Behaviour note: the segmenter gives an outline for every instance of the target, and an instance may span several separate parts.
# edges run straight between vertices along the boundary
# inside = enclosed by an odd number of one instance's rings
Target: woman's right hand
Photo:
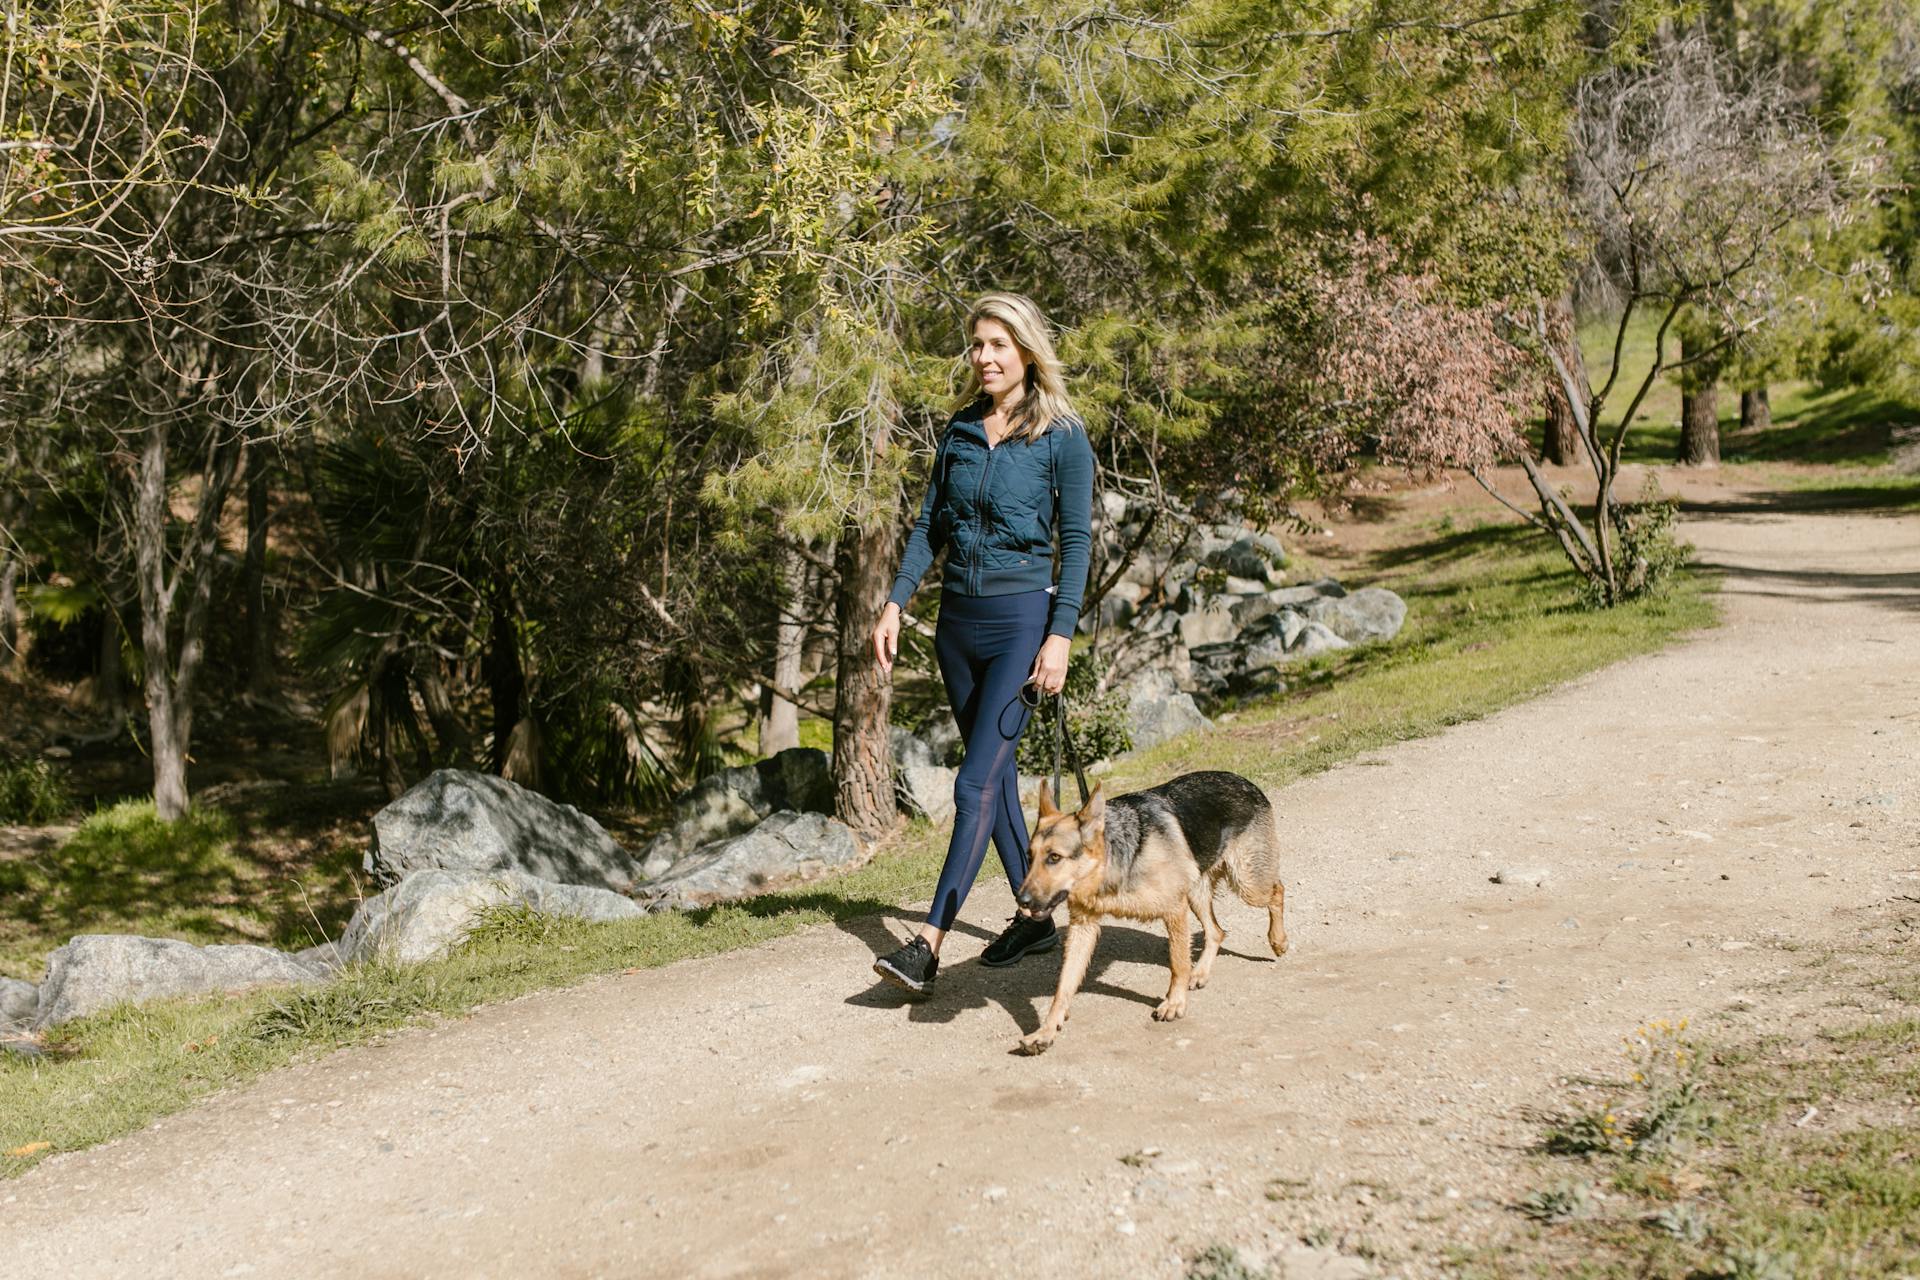
[[[890,675],[897,653],[901,619],[901,611],[895,603],[887,602],[872,637],[876,660],[883,673]]]

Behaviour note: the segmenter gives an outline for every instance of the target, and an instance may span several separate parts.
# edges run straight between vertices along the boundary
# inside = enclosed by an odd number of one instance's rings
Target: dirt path
[[[1217,1240],[1268,1246],[1292,1276],[1362,1274],[1369,1254],[1384,1274],[1435,1274],[1450,1246],[1511,1230],[1536,1108],[1554,1104],[1564,1074],[1607,1069],[1623,1034],[1650,1016],[1708,1016],[1765,990],[1793,961],[1779,946],[1837,935],[1846,912],[1916,888],[1915,689],[1920,672],[1920,520],[1790,513],[1723,494],[1720,508],[1688,523],[1704,559],[1727,568],[1727,626],[1663,654],[1621,665],[1502,715],[1356,761],[1277,795],[1295,852],[1288,884],[1295,952],[1279,964],[1264,956],[1255,912],[1227,906],[1228,954],[1184,1022],[1161,1027],[1147,1017],[1164,986],[1164,943],[1144,930],[1109,929],[1066,1034],[1043,1059],[1009,1057],[1016,1035],[1035,1026],[1054,965],[988,972],[974,962],[983,931],[956,937],[936,1002],[910,1008],[868,987],[867,962],[905,915],[495,1007],[465,1021],[282,1073],[118,1143],[53,1161],[0,1191],[0,1241],[17,1275],[1179,1276],[1193,1251]],[[1501,866],[1550,869],[1541,889],[1488,883]],[[982,886],[967,917],[996,928],[1009,903]]]

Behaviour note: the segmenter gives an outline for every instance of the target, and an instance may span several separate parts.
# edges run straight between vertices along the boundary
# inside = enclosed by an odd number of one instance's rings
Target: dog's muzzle
[[[1068,891],[1062,888],[1043,905],[1039,904],[1032,896],[1024,893],[1017,895],[1016,900],[1020,913],[1032,919],[1047,918],[1068,896]]]

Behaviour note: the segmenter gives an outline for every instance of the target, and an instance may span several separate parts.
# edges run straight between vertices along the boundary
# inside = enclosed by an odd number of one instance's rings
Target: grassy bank
[[[1812,996],[1813,1013],[1752,1026],[1755,1011],[1737,1005],[1708,1028],[1650,1025],[1633,1035],[1613,1078],[1585,1081],[1567,1097],[1567,1112],[1542,1134],[1541,1189],[1515,1208],[1539,1221],[1529,1242],[1477,1260],[1469,1275],[1694,1280],[1789,1280],[1801,1276],[1908,1277],[1920,1269],[1920,1163],[1915,1160],[1910,1106],[1920,1090],[1920,976],[1909,941],[1920,920],[1911,904],[1896,898],[1884,904],[1858,944],[1842,950],[1795,954],[1796,971],[1779,983],[1778,1000]]]
[[[17,1175],[51,1152],[77,1149],[133,1130],[208,1093],[243,1082],[301,1055],[355,1043],[400,1025],[611,972],[654,966],[760,943],[813,925],[875,914],[925,895],[936,874],[945,834],[923,823],[906,828],[866,866],[848,876],[741,904],[595,927],[510,914],[494,917],[462,953],[442,963],[406,970],[364,968],[325,988],[128,1009],[59,1029],[37,1059],[0,1054],[0,1153],[0,1174]],[[1192,768],[1228,768],[1275,786],[1374,748],[1476,718],[1624,657],[1649,651],[1714,620],[1708,581],[1686,577],[1665,597],[1601,614],[1575,607],[1575,586],[1556,555],[1528,533],[1501,526],[1456,527],[1444,519],[1396,550],[1377,554],[1374,578],[1407,596],[1410,616],[1401,636],[1388,646],[1333,655],[1295,673],[1287,692],[1233,710],[1214,733],[1190,736],[1124,762],[1106,785],[1121,790]]]

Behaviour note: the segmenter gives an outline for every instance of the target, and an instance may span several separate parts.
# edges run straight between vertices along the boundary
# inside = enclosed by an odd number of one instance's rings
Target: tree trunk
[[[1574,465],[1582,459],[1584,449],[1573,412],[1558,372],[1550,369],[1546,378],[1546,416],[1543,443],[1543,459],[1550,464],[1561,466]],[[1584,360],[1577,339],[1571,297],[1562,295],[1548,308],[1548,328],[1555,348],[1571,374],[1576,387],[1588,386]]]
[[[1740,428],[1742,432],[1768,430],[1772,424],[1769,390],[1763,386],[1755,389],[1742,392]]]
[[[498,583],[493,594],[491,626],[485,665],[492,703],[493,732],[490,757],[490,770],[498,775],[506,766],[513,731],[521,719],[525,682],[512,615],[510,591],[503,583]]]
[[[837,595],[838,651],[833,760],[838,816],[863,837],[877,836],[892,826],[897,816],[888,737],[891,684],[874,659],[871,640],[890,587],[895,548],[894,521],[878,518],[868,530],[850,521],[841,536],[837,561],[839,585]]]
[[[171,652],[167,623],[171,610],[171,594],[166,580],[165,537],[167,514],[167,426],[163,419],[147,426],[134,494],[134,533],[136,565],[142,608],[142,642],[145,661],[145,687],[156,813],[164,821],[174,821],[187,813],[186,746],[179,740],[179,722],[175,712]]]
[[[122,631],[116,602],[109,600],[104,605],[93,687],[93,705],[105,722],[118,722],[124,707],[122,693],[123,668],[121,651]]]
[[[1692,390],[1683,390],[1681,432],[1678,460],[1683,466],[1716,467],[1721,456],[1717,410],[1717,384],[1713,381],[1695,383]],[[1683,341],[1682,360],[1687,357]]]
[[[170,576],[166,543],[168,516],[168,425],[158,417],[146,425],[133,498],[134,553],[140,601],[147,709],[156,813],[164,821],[178,820],[188,812],[187,760],[191,744],[195,683],[204,652],[205,629],[211,603],[220,516],[241,455],[237,445],[209,444],[193,532]],[[179,621],[179,648],[174,651],[171,636],[173,621]],[[182,586],[188,588],[183,608],[178,595]]]
[[[243,589],[246,611],[247,657],[247,687],[250,697],[261,698],[269,692],[273,673],[274,646],[267,599],[265,566],[269,528],[269,470],[260,454],[260,446],[255,445],[249,463],[247,481],[247,537],[243,567]]]
[[[20,641],[24,630],[19,610],[17,586],[21,562],[4,544],[0,544],[0,663],[18,674],[24,668],[24,647]]]
[[[773,678],[776,685],[790,691],[798,691],[802,683],[802,652],[805,636],[803,605],[807,564],[797,549],[783,542],[780,549],[780,572],[779,611],[775,637]],[[759,737],[759,751],[762,756],[768,756],[799,745],[798,724],[798,707],[768,689],[763,696],[763,711]]]

